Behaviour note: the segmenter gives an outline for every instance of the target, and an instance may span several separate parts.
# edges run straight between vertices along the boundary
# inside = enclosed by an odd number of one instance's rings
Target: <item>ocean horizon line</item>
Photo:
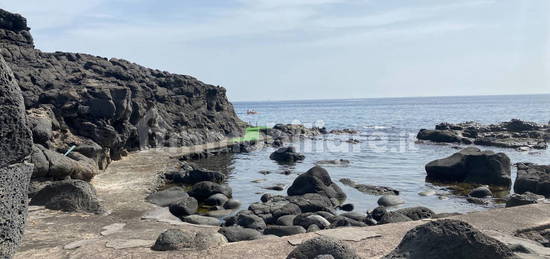
[[[441,98],[479,97],[500,97],[523,96],[541,96],[550,95],[550,93],[529,93],[525,94],[498,94],[464,95],[457,95],[435,96],[410,96],[388,97],[372,97],[350,98],[338,98],[302,99],[296,99],[274,100],[260,100],[252,101],[248,100],[232,101],[230,100],[231,103],[240,103],[238,104],[247,103],[265,103],[288,102],[306,102],[329,101],[340,101],[363,100],[379,100],[384,99],[388,100],[393,99],[404,99]]]

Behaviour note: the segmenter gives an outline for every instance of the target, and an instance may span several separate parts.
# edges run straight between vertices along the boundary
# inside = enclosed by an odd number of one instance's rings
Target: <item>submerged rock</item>
[[[396,195],[385,195],[381,197],[380,197],[377,202],[380,206],[388,207],[400,205],[405,203],[405,201],[398,196]]]
[[[469,258],[473,259],[494,258],[513,258],[514,254],[506,245],[495,239],[487,236],[476,229],[467,223],[456,220],[445,219],[418,226],[408,232],[397,247],[389,254],[384,257],[385,259],[396,258],[423,259],[456,258]]]
[[[271,154],[270,157],[271,160],[274,160],[280,163],[293,163],[299,161],[301,161],[305,159],[305,155],[296,152],[295,148],[291,146],[292,147],[286,147],[280,148]]]
[[[306,241],[296,247],[287,257],[289,259],[307,259],[316,258],[319,256],[324,256],[325,258],[329,255],[337,259],[359,259],[360,257],[356,254],[355,250],[346,244],[342,241],[326,237],[317,237]]]
[[[491,151],[483,151],[474,147],[468,147],[446,158],[436,160],[429,163],[425,166],[427,174],[426,180],[440,182],[462,182],[503,186],[511,186],[511,165],[509,157],[503,153],[495,153]]]
[[[30,203],[32,205],[42,205],[49,209],[56,210],[61,210],[67,212],[78,212],[103,213],[104,211],[97,198],[95,188],[87,182],[80,180],[72,180],[70,179],[61,181],[53,182],[45,187],[37,193],[35,194]]]
[[[492,197],[493,195],[490,189],[486,186],[480,186],[482,187],[478,187],[469,192],[468,196],[479,198]]]
[[[399,195],[399,191],[390,187],[371,185],[363,184],[359,184],[348,178],[343,178],[339,180],[344,184],[356,189],[361,192],[374,195],[386,195],[390,194],[395,195]]]

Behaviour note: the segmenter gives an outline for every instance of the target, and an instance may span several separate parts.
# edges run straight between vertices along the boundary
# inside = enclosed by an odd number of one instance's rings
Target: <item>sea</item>
[[[228,154],[213,161],[202,161],[203,166],[224,171],[229,176],[228,183],[232,188],[234,197],[243,203],[241,209],[246,209],[250,203],[259,201],[262,194],[267,193],[286,195],[286,190],[298,175],[305,172],[321,160],[345,159],[350,161],[349,165],[333,165],[325,166],[334,182],[338,184],[347,195],[346,203],[353,203],[356,212],[365,212],[376,207],[379,196],[366,194],[339,182],[340,178],[348,178],[360,184],[387,186],[398,190],[405,203],[398,207],[426,206],[438,213],[478,211],[505,205],[501,202],[493,202],[488,205],[478,205],[467,202],[463,195],[448,186],[425,182],[425,165],[433,160],[449,156],[465,146],[418,143],[415,136],[421,128],[432,129],[440,122],[454,123],[472,121],[488,124],[518,119],[547,124],[550,120],[550,94],[535,95],[388,98],[325,100],[242,102],[233,103],[239,117],[250,125],[271,127],[278,123],[303,124],[307,126],[325,126],[328,130],[349,128],[359,131],[358,135],[326,135],[313,140],[305,140],[292,143],[306,157],[304,161],[291,165],[280,165],[268,158],[275,149],[271,147],[262,147],[251,153]],[[484,150],[507,153],[513,163],[528,162],[550,165],[550,150],[519,151],[492,147],[479,147]],[[283,191],[269,190],[265,188],[276,185],[285,186]],[[435,195],[423,196],[418,194],[425,191],[435,191]],[[346,143],[350,138],[360,141],[356,144]],[[512,168],[512,181],[516,176],[516,169]],[[258,114],[247,114],[247,110],[255,110]],[[260,174],[268,170],[270,174]]]

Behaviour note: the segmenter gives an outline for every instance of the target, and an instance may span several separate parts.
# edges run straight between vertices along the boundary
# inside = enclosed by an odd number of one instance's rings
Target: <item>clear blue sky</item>
[[[28,18],[37,47],[46,51],[61,51],[82,52],[108,57],[119,57],[150,67],[194,76],[205,82],[226,87],[231,101],[426,96],[542,93],[550,93],[550,0],[460,0],[206,0],[187,1],[177,0],[155,1],[137,0],[1,0],[0,8],[20,13]]]

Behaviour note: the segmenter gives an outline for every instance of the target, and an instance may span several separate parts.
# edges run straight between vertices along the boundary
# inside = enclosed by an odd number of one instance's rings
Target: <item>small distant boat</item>
[[[258,114],[258,112],[254,111],[256,110],[250,109],[248,111],[247,109],[247,114],[251,115]]]

